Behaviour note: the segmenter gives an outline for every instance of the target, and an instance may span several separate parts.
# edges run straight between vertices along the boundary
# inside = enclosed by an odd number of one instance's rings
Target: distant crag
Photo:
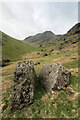
[[[43,47],[43,46],[47,48],[47,47],[51,47],[52,45],[53,49],[55,45],[55,49],[56,48],[60,50],[64,48],[69,46],[69,45],[77,43],[79,39],[80,35],[80,23],[78,23],[72,27],[66,34],[60,35],[56,35],[52,32],[50,31],[46,31],[42,33],[37,34],[33,36],[30,36],[24,39],[24,42],[26,42],[30,44],[34,44],[39,46],[42,47]]]
[[[36,36],[31,36],[24,39],[25,42],[29,43],[38,44],[36,45],[41,45],[50,41],[53,41],[61,39],[63,36],[59,35],[55,35],[53,32],[49,31],[45,31],[44,33],[40,33],[35,35]]]

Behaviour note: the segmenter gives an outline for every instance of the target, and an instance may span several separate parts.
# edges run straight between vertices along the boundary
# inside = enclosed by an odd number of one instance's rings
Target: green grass
[[[72,68],[78,68],[78,60],[77,59],[70,62],[66,63],[63,63],[63,67],[64,66],[69,69]]]
[[[25,43],[21,41],[15,39],[3,33],[2,34],[2,57],[6,59],[10,59],[12,61],[18,60],[22,59],[22,56],[27,53],[34,51],[35,51],[38,49]]]
[[[54,105],[56,102],[57,106],[57,109],[55,109],[55,115],[56,113],[57,117],[62,118],[66,116],[67,117],[68,117],[72,118],[73,116],[72,110],[75,109],[76,109],[75,113],[77,113],[78,107],[78,101],[75,102],[70,100],[67,98],[67,94],[63,91],[61,91],[61,92],[58,96],[56,100],[55,98],[52,102]],[[74,104],[76,104],[76,107],[74,107]]]
[[[40,63],[40,65],[35,66],[35,68],[37,72],[37,76],[38,76],[36,81],[35,82],[35,89],[34,100],[33,104],[30,105],[21,110],[16,110],[16,111],[12,113],[10,110],[11,106],[11,102],[12,88],[13,76],[13,72],[9,72],[11,69],[12,71],[14,67],[14,64],[12,64],[13,66],[10,66],[12,65],[3,68],[4,73],[3,80],[4,81],[9,81],[10,85],[10,89],[9,87],[6,92],[2,95],[4,95],[3,98],[2,103],[7,105],[7,107],[3,112],[3,117],[6,118],[75,118],[75,119],[77,118],[78,106],[78,97],[74,97],[75,94],[78,93],[78,74],[75,70],[75,68],[78,68],[78,60],[76,59],[74,60],[70,59],[70,57],[77,56],[76,53],[77,53],[76,48],[72,49],[69,51],[65,53],[64,51],[68,51],[66,49],[58,51],[60,53],[58,54],[54,54],[52,53],[56,51],[53,51],[50,56],[44,57],[43,56],[44,52],[43,51],[41,55],[40,53],[40,58],[38,58],[36,52],[35,55],[37,57],[31,60],[35,61],[39,61]],[[56,62],[60,62],[64,61],[65,62],[61,64],[68,69],[73,69],[74,72],[72,74],[70,80],[70,85],[65,89],[67,90],[54,91],[54,95],[47,94],[45,90],[39,83],[39,77],[41,66],[43,66],[45,64],[53,63],[54,60],[56,60]],[[70,96],[67,91],[70,89],[68,88],[72,88],[74,92],[74,94],[73,96]],[[51,50],[47,49],[47,52]],[[65,60],[68,59],[68,60],[66,63]],[[61,58],[62,56],[62,59],[57,59],[60,58]],[[29,57],[32,57],[32,53],[31,56]],[[27,57],[29,56],[24,56]],[[41,61],[42,60],[44,61]],[[5,74],[6,73],[8,74]]]
[[[78,91],[78,76],[76,76],[72,75],[70,79],[70,84],[71,84],[73,89],[76,91]]]
[[[46,91],[41,86],[39,83],[39,77],[38,78],[35,82],[35,90],[34,103],[29,106],[28,106],[21,110],[17,110],[14,112],[12,114],[10,110],[11,106],[11,101],[12,87],[11,87],[7,89],[7,93],[5,94],[4,95],[3,100],[3,104],[6,104],[7,106],[7,108],[3,111],[4,117],[9,118],[67,118],[65,117],[71,118],[76,116],[78,109],[78,99],[73,100],[68,99],[69,96],[65,90],[61,90],[57,92],[55,90],[55,95],[52,96],[52,95],[46,93]],[[76,76],[72,76],[70,80],[70,85],[76,92],[78,87],[78,85],[77,87],[78,83],[78,80]],[[6,76],[6,80],[7,80],[11,79],[13,82],[13,75],[8,75],[10,76]],[[39,76],[39,74],[38,72],[37,76]]]

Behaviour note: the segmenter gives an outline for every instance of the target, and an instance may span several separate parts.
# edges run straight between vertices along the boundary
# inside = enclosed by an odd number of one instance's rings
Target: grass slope
[[[11,59],[9,60],[13,61],[21,59],[22,55],[30,52],[33,51],[37,50],[38,49],[25,43],[21,41],[15,39],[9,36],[4,33],[2,33],[2,57],[6,59]]]
[[[2,67],[3,81],[3,88],[2,93],[3,91],[2,102],[2,106],[6,106],[2,113],[3,114],[3,118],[77,118],[78,116],[78,57],[77,50],[78,52],[77,44],[75,44],[63,50],[55,51],[57,50],[52,51],[50,55],[50,56],[43,57],[44,52],[43,50],[39,56],[36,51],[29,53],[22,57],[26,60],[33,60],[33,62],[38,61],[36,62],[40,62],[40,64],[34,66],[38,77],[36,81],[35,90],[35,99],[34,103],[25,108],[21,110],[17,110],[13,113],[12,114],[10,110],[11,104],[12,86],[14,76],[13,73],[15,67],[17,63],[18,62],[15,62],[12,64],[3,68]],[[45,89],[43,89],[39,83],[39,77],[40,71],[42,67],[45,64],[52,63],[55,62],[56,62],[61,64],[71,71],[72,77],[71,75],[70,84],[66,89],[67,90],[63,90],[57,91],[55,90],[53,95],[50,95],[46,93]],[[74,93],[73,95],[69,95],[68,93],[70,89],[72,89]],[[71,59],[74,55],[77,58],[75,59]],[[74,47],[75,46],[77,47]]]

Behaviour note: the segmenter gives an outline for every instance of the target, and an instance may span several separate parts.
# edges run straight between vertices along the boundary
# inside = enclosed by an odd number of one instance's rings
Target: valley
[[[10,59],[10,64],[0,69],[2,69],[2,110],[3,108],[2,114],[3,118],[76,118],[79,116],[78,109],[78,93],[79,95],[78,86],[78,54],[79,50],[78,47],[78,43],[80,32],[80,23],[76,25],[68,32],[68,33],[62,36],[60,35],[57,36],[53,34],[53,33],[49,31],[42,34],[41,35],[41,33],[35,36],[31,37],[29,37],[22,42],[23,41],[18,41],[8,36],[3,33],[2,52],[2,57],[6,59]],[[12,113],[10,110],[11,106],[12,84],[14,79],[14,70],[18,62],[26,61],[30,61],[28,60],[32,60],[34,64],[34,66],[37,76],[37,78],[35,86],[35,94],[34,99],[35,97],[34,103],[26,107],[21,110],[16,110],[16,111]],[[70,84],[65,90],[58,90],[60,91],[54,90],[54,91],[53,95],[47,94],[45,90],[39,83],[39,76],[42,66],[44,66],[46,64],[51,64],[55,62],[58,63],[62,65],[68,69],[71,73]],[[43,34],[47,34],[46,37]],[[74,94],[69,94],[71,92]],[[7,38],[4,37],[7,36]],[[55,36],[54,38],[52,37]],[[15,44],[14,42],[15,40]]]

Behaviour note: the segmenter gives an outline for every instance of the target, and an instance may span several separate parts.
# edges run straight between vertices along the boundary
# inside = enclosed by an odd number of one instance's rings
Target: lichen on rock
[[[34,83],[35,85],[36,74],[34,68],[33,62],[31,61],[27,61],[29,62],[19,62],[16,67],[14,73],[14,81],[12,87],[12,105],[11,110],[20,109],[21,109],[26,106],[30,104],[34,101],[34,91],[35,87]]]
[[[48,93],[52,93],[54,91],[52,90],[56,90],[65,89],[63,88],[67,87],[67,85],[69,85],[70,80],[71,72],[60,64],[56,63],[52,64],[48,64],[44,66],[43,67],[40,73],[40,82],[41,84],[45,89]]]

